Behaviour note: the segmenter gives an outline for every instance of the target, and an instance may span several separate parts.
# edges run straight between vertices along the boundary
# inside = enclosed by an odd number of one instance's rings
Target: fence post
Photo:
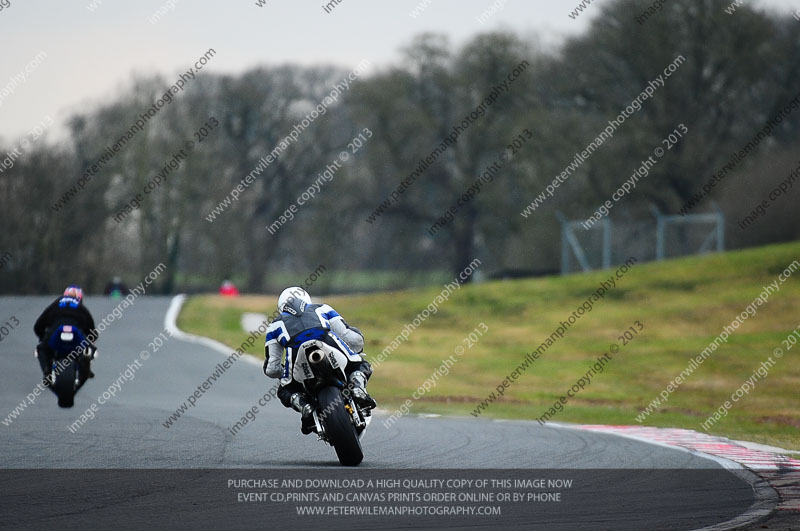
[[[603,227],[603,241],[602,262],[602,266],[605,270],[611,267],[612,249],[611,250],[612,227],[612,223],[610,219],[606,218],[605,217]]]
[[[664,240],[665,220],[659,209],[655,206],[651,204],[650,209],[653,214],[656,218],[657,223],[656,234],[656,260],[661,262],[664,258]]]
[[[720,209],[716,201],[713,201],[712,204],[717,214],[716,240],[717,248],[717,252],[724,252],[724,242],[725,220],[725,216],[724,212]]]

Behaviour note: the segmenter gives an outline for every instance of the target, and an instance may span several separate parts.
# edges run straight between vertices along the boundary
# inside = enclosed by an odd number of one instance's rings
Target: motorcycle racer
[[[83,293],[81,288],[71,284],[65,290],[62,296],[54,301],[43,311],[34,324],[34,332],[39,339],[39,343],[36,348],[36,352],[43,374],[46,378],[50,373],[51,348],[48,342],[55,329],[60,325],[64,324],[76,326],[84,335],[92,335],[96,337],[95,323],[91,314],[83,303]],[[86,378],[93,378],[94,374],[91,370],[91,361],[95,357],[97,350],[93,343],[88,342],[87,347],[79,359],[82,368],[80,385],[82,386]]]
[[[348,386],[343,392],[347,397],[350,393],[359,407],[370,409],[376,407],[376,401],[366,392],[366,384],[372,373],[371,367],[363,356],[364,336],[358,329],[347,324],[343,317],[327,304],[312,304],[310,295],[301,287],[291,287],[283,290],[278,299],[279,317],[271,323],[266,332],[264,372],[267,377],[280,379],[280,386],[277,395],[283,405],[299,412],[302,418],[301,432],[305,434],[311,433],[314,429],[313,409],[302,385],[292,379],[292,370],[298,349],[306,341],[319,340],[344,353],[349,360],[345,369],[348,379]]]

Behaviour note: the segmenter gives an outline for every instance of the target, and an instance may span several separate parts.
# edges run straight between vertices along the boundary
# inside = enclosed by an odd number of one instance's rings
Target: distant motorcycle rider
[[[301,287],[291,287],[284,290],[278,298],[279,317],[271,323],[266,332],[264,374],[271,378],[282,378],[277,395],[284,406],[298,411],[302,417],[302,431],[305,435],[314,431],[313,409],[303,386],[292,379],[292,370],[298,349],[305,341],[319,340],[343,352],[350,359],[344,371],[348,376],[348,385],[345,393],[351,393],[354,401],[362,408],[374,408],[377,404],[366,390],[366,384],[372,373],[371,365],[363,359],[364,336],[358,329],[349,325],[333,308],[326,304],[312,304],[310,295]],[[287,354],[283,358],[284,348]]]
[[[49,382],[48,378],[52,370],[52,350],[48,343],[60,325],[70,325],[79,329],[83,335],[96,337],[95,323],[91,314],[83,304],[83,293],[80,287],[72,285],[65,289],[63,295],[55,300],[43,311],[34,324],[34,331],[40,341],[36,348],[36,352],[45,380]],[[95,377],[90,365],[97,352],[96,347],[87,339],[87,347],[81,355],[79,360],[82,376],[79,382],[79,387],[83,385],[86,379]]]

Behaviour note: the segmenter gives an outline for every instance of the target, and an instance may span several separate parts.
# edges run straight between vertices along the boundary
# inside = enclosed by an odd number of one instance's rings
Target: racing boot
[[[55,381],[51,368],[51,364],[48,360],[44,350],[43,349],[40,354],[40,348],[41,347],[37,346],[34,351],[34,356],[36,357],[40,364],[43,375],[42,384],[46,387],[50,387]]]
[[[308,402],[305,396],[299,393],[293,393],[290,399],[292,408],[301,413],[301,432],[304,434],[309,434],[315,431],[316,425],[313,416],[313,407]]]
[[[349,377],[349,386],[351,389],[353,399],[360,408],[367,410],[371,410],[377,406],[376,401],[366,392],[366,376],[360,371],[353,371]]]
[[[95,377],[95,375],[91,369],[91,360],[85,358],[81,360],[81,368],[84,372],[84,374],[86,374],[87,379],[90,379]]]
[[[86,376],[87,379],[94,378],[95,375],[91,369],[91,362],[95,356],[95,351],[90,349],[82,355],[79,361],[80,367],[82,371]]]

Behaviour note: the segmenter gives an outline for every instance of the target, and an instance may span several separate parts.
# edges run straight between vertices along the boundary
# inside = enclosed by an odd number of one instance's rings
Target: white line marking
[[[264,314],[258,313],[243,313],[240,320],[240,324],[243,330],[249,333],[254,330],[258,330],[262,323],[268,320],[268,316]]]
[[[174,338],[192,343],[200,344],[217,352],[227,357],[236,352],[236,350],[220,342],[210,338],[187,333],[182,331],[178,328],[176,323],[177,317],[183,304],[186,299],[186,295],[181,294],[173,297],[164,319],[164,326]],[[261,367],[262,363],[251,355],[245,354],[238,358],[254,365]]]

